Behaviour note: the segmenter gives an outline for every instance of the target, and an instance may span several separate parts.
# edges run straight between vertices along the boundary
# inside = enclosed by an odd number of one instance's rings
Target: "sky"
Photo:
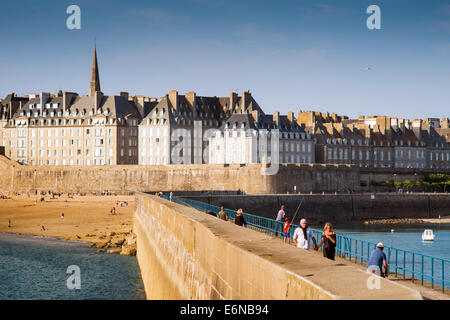
[[[0,98],[12,92],[22,95],[41,92],[74,91],[81,95],[88,94],[94,44],[96,42],[102,92],[110,96],[124,90],[133,95],[160,97],[175,89],[181,94],[193,91],[202,96],[229,96],[230,92],[248,90],[266,113],[311,110],[334,113],[356,117],[360,115],[384,115],[409,118],[450,117],[450,0],[411,1],[407,0],[280,0],[276,1],[230,0],[139,1],[93,0],[40,0],[1,0],[0,5]],[[69,30],[65,24],[70,15],[65,12],[71,4],[79,5],[81,12],[81,30]],[[378,5],[381,13],[381,29],[369,30],[366,25],[368,5]]]

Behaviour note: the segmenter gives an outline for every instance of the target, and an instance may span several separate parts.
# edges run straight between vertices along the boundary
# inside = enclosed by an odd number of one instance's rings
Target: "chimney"
[[[72,99],[78,95],[77,93],[69,92],[63,92],[63,111],[67,111]]]
[[[369,139],[371,138],[373,131],[373,130],[370,126],[366,126],[365,131],[365,137]]]
[[[136,96],[132,99],[138,110],[142,117],[144,117],[144,112],[145,112],[144,108],[145,102],[145,97],[143,96]]]
[[[273,116],[273,121],[276,125],[277,127],[279,126],[279,122],[280,118],[279,113],[278,111],[274,111]]]
[[[259,111],[257,110],[253,110],[252,112],[252,116],[255,122],[259,122]]]
[[[237,101],[237,96],[238,96],[236,92],[232,92],[230,95],[230,108],[229,108],[232,112]]]
[[[178,107],[178,92],[175,90],[171,90],[168,95],[170,104],[171,104],[172,108],[176,110]]]
[[[188,102],[190,106],[191,110],[195,110],[195,103],[196,93],[193,91],[191,91],[187,93],[186,92],[185,97]]]
[[[45,103],[47,103],[47,101],[48,101],[50,97],[50,93],[47,93],[41,92],[40,96],[40,100],[41,108],[44,108]]]
[[[129,93],[127,92],[120,92],[119,95],[127,100],[129,99]]]
[[[96,91],[94,94],[94,101],[96,110],[99,109],[102,101],[103,95],[101,91]]]
[[[251,95],[249,91],[244,91],[242,96],[241,103],[241,113],[244,113],[244,111],[246,107],[250,102],[251,100]]]
[[[294,124],[293,123],[295,119],[294,118],[294,113],[291,111],[289,111],[287,115],[288,121],[289,119],[290,124]]]

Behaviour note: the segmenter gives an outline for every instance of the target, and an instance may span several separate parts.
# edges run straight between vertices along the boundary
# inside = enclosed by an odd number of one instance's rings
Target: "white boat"
[[[425,241],[434,241],[434,235],[432,230],[431,229],[428,229],[424,230],[424,231],[422,235],[422,240]]]

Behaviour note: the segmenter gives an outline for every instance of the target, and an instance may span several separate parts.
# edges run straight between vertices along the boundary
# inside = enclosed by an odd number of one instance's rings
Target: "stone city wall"
[[[445,216],[450,214],[450,194],[375,194],[373,199],[371,194],[363,194],[311,195],[235,195],[187,196],[185,197],[219,206],[223,205],[228,208],[235,209],[241,208],[247,213],[275,219],[280,206],[284,204],[289,218],[293,218],[300,204],[300,207],[294,223],[298,223],[300,218],[306,218],[313,223],[322,223],[328,221],[334,223],[341,223],[377,219],[426,218],[436,218],[440,215]]]
[[[261,173],[262,165],[183,165],[151,166],[129,165],[81,167],[59,166],[48,166],[36,167],[20,165],[0,155],[0,192],[34,192],[35,190],[61,192],[101,192],[106,190],[121,193],[140,191],[146,192],[165,191],[201,191],[206,190],[229,191],[235,191],[239,190],[245,193],[261,194],[268,193],[293,192],[295,187],[297,191],[310,192],[332,191],[347,188],[359,188],[359,174],[356,168],[344,165],[281,165],[276,175],[265,175]]]

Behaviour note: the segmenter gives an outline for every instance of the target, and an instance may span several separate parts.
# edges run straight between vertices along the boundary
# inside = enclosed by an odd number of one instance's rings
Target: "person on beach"
[[[43,224],[41,227],[41,231],[45,231],[46,230]]]
[[[383,253],[384,246],[382,242],[379,242],[376,247],[376,250],[373,251],[369,260],[367,263],[367,270],[382,277],[387,277],[388,275],[388,266],[386,256],[384,252]],[[384,266],[385,270],[384,274],[381,266]]]
[[[279,210],[277,214],[276,221],[278,221],[280,222],[276,224],[276,230],[275,235],[277,238],[278,234],[278,230],[279,232],[281,229],[281,222],[283,222],[286,216],[285,210],[285,206],[283,205],[281,205],[281,209]]]
[[[299,227],[295,229],[293,239],[294,242],[298,248],[302,248],[306,250],[309,250],[310,246],[310,241],[312,240],[314,244],[315,251],[317,247],[317,243],[312,231],[307,225],[307,223],[306,219],[301,219]]]
[[[285,244],[287,241],[289,245],[290,243],[290,221],[288,217],[285,217],[284,232],[283,234],[284,238],[283,240]]]
[[[336,233],[332,230],[332,224],[328,222],[327,222],[324,227],[324,231],[322,235],[322,239],[320,243],[316,249],[317,251],[324,243],[323,252],[323,256],[329,259],[334,260],[335,260],[336,237]]]
[[[8,227],[9,229],[12,225],[11,226],[11,221],[9,218],[8,223]]]
[[[243,216],[243,211],[241,208],[237,210],[237,213],[235,219],[235,224],[246,227],[247,224]]]
[[[225,212],[224,207],[225,206],[221,206],[220,209],[219,214],[218,212],[217,217],[223,220],[228,221],[228,214]]]
[[[64,219],[64,213],[61,214],[61,219]]]

